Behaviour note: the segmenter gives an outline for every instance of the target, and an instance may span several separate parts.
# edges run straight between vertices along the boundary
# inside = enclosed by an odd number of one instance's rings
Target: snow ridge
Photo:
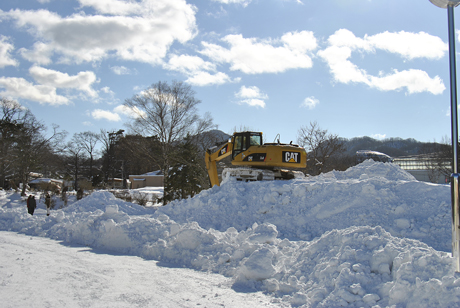
[[[421,240],[438,250],[451,251],[451,231],[450,188],[446,185],[439,185],[416,181],[414,177],[392,163],[376,163],[369,160],[344,172],[335,171],[315,177],[311,177],[289,181],[254,182],[248,183],[230,182],[203,192],[191,199],[173,202],[157,211],[155,215],[164,214],[181,223],[194,221],[207,230],[211,228],[223,231],[232,226],[239,231],[248,229],[255,223],[260,224],[266,222],[276,225],[280,237],[292,240],[311,240],[331,230],[342,229],[352,226],[381,226],[394,236],[411,238]]]

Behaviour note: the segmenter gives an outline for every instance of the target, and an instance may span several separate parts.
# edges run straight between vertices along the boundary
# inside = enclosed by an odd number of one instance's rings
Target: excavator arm
[[[211,187],[215,185],[219,185],[219,181],[218,176],[217,167],[216,163],[232,154],[233,145],[231,140],[223,145],[214,147],[207,150],[205,156],[206,167],[208,171],[209,178],[211,183]]]

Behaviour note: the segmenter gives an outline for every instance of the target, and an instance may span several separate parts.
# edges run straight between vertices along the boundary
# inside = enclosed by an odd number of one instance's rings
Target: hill
[[[397,138],[390,138],[382,140],[374,139],[370,137],[358,137],[350,139],[343,139],[344,144],[346,148],[346,154],[351,156],[355,154],[358,150],[371,150],[381,152],[386,154],[392,157],[398,157],[403,156],[423,154],[426,149],[432,146],[434,143],[420,142],[411,138],[407,139]]]

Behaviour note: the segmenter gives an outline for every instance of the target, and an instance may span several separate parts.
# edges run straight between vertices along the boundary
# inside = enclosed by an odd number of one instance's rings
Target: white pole
[[[448,14],[448,25],[449,47],[450,78],[451,98],[451,123],[452,155],[453,153],[452,162],[451,188],[452,208],[452,256],[454,260],[454,268],[456,272],[460,272],[460,207],[459,209],[460,199],[459,182],[460,176],[458,173],[458,131],[457,96],[456,65],[455,38],[454,15],[454,8],[460,4],[460,0],[430,0],[431,3],[441,8],[447,8]]]
[[[454,13],[454,6],[450,4],[447,6],[448,16],[449,42],[450,83],[451,91],[451,126],[452,134],[453,172],[451,182],[452,208],[452,256],[454,260],[454,268],[456,272],[460,272],[460,213],[459,206],[460,202],[459,195],[459,185],[458,162],[458,129],[457,100],[456,63],[455,40]]]

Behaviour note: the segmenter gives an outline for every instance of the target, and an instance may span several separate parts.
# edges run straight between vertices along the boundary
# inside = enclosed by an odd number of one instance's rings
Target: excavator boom
[[[221,160],[229,156],[232,152],[232,145],[230,141],[219,147],[215,147],[213,148],[207,149],[205,156],[206,168],[207,168],[211,184],[211,187],[215,185],[219,185],[219,181],[216,162]]]

